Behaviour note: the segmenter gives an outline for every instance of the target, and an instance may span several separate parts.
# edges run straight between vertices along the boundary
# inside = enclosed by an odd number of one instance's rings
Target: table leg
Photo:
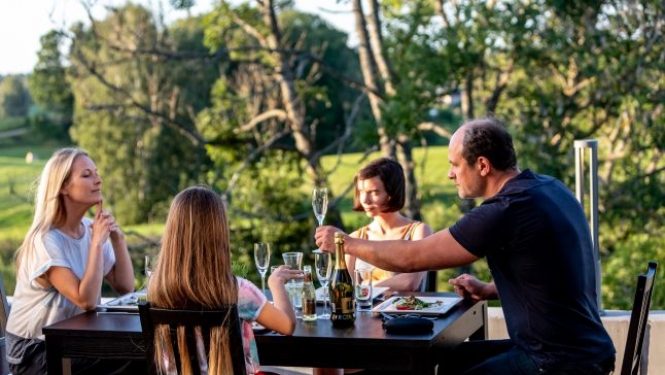
[[[68,367],[70,364],[70,360],[65,364],[63,361],[61,348],[63,347],[61,338],[56,337],[46,336],[46,349],[47,367],[47,371],[49,375],[64,375],[63,370],[66,364]],[[70,375],[70,366],[67,370],[67,375]]]
[[[62,358],[62,369],[63,375],[72,375],[71,366],[71,359],[69,358]]]

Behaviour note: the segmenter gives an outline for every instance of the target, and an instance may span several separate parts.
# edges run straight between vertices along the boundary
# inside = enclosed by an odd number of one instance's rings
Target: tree
[[[38,54],[38,61],[32,73],[28,79],[28,84],[32,98],[39,108],[39,115],[33,116],[37,125],[36,131],[50,138],[68,139],[68,131],[72,122],[74,97],[66,75],[66,70],[63,64],[63,59],[60,49],[64,36],[54,30],[41,37],[41,48]]]
[[[196,21],[175,29],[172,35],[151,12],[139,6],[129,5],[112,10],[104,20],[96,21],[88,28],[78,25],[73,28],[74,38],[69,56],[76,104],[76,119],[71,136],[92,155],[105,179],[105,198],[116,210],[118,219],[127,224],[163,219],[171,197],[184,187],[200,179],[201,174],[207,170],[208,162],[200,137],[194,125],[195,112],[207,105],[206,88],[211,80],[210,74],[216,71],[215,64],[203,69],[197,67],[193,69],[177,59],[187,60],[187,56],[176,54],[177,44],[187,44],[193,49],[192,41],[198,41],[198,53],[208,56],[201,44],[201,32],[192,31]]]
[[[282,228],[293,227],[292,221],[301,222],[306,219],[309,225],[302,227],[310,233],[313,221],[308,202],[309,191],[303,192],[301,186],[327,185],[328,172],[321,167],[320,159],[323,154],[343,148],[345,140],[349,138],[352,121],[346,121],[345,117],[354,115],[355,109],[343,95],[354,95],[352,91],[339,86],[332,78],[333,71],[342,76],[351,55],[345,45],[346,35],[329,27],[316,16],[300,14],[284,6],[278,14],[276,4],[269,2],[256,2],[256,8],[247,3],[233,6],[225,2],[211,14],[207,40],[212,50],[227,49],[230,53],[232,68],[228,75],[220,77],[213,92],[215,105],[200,117],[199,128],[209,141],[209,151],[216,164],[229,177],[222,182],[225,198],[229,201],[231,209],[236,210],[245,217],[256,219],[255,224],[259,227],[257,215],[272,222],[280,222]],[[328,213],[329,222],[342,226],[338,211],[331,209]],[[312,246],[312,235],[301,234],[292,240]],[[271,223],[270,229],[274,236],[279,230]],[[349,105],[350,111],[346,115],[343,105]],[[224,140],[224,144],[217,144],[216,139]],[[327,137],[322,139],[318,129]]]
[[[10,75],[0,81],[0,117],[22,117],[27,116],[32,100],[24,82],[24,78],[20,76]]]

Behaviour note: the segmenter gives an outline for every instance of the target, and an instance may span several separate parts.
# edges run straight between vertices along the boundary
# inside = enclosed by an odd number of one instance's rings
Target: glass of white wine
[[[327,188],[314,188],[312,192],[312,203],[313,211],[317,219],[318,225],[322,227],[325,216],[327,212],[328,204],[328,195]]]

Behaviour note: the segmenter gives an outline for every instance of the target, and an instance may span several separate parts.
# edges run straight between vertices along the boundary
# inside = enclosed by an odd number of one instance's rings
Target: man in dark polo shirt
[[[534,375],[541,374],[574,375],[580,374],[607,375],[614,369],[615,348],[599,317],[596,294],[594,253],[588,224],[581,205],[566,186],[556,179],[527,170],[519,171],[511,136],[500,122],[493,118],[468,121],[454,133],[449,144],[450,179],[454,180],[460,198],[483,198],[483,203],[469,212],[453,225],[419,241],[386,241],[376,242],[346,237],[345,249],[347,253],[386,270],[408,272],[465,266],[485,256],[494,281],[486,283],[466,274],[450,281],[460,295],[476,299],[500,299],[510,336],[510,340],[492,340],[464,343],[454,350],[442,353],[439,373],[447,375]],[[332,250],[335,227],[317,227],[316,242],[323,249]]]

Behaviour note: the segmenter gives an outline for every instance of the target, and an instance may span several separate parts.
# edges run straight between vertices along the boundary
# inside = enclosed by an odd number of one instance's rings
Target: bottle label
[[[303,300],[303,304],[302,309],[303,315],[315,315],[316,313],[315,304],[315,300]]]
[[[353,298],[342,298],[341,300],[341,304],[340,308],[342,314],[354,313],[355,311],[354,305],[355,301]]]

